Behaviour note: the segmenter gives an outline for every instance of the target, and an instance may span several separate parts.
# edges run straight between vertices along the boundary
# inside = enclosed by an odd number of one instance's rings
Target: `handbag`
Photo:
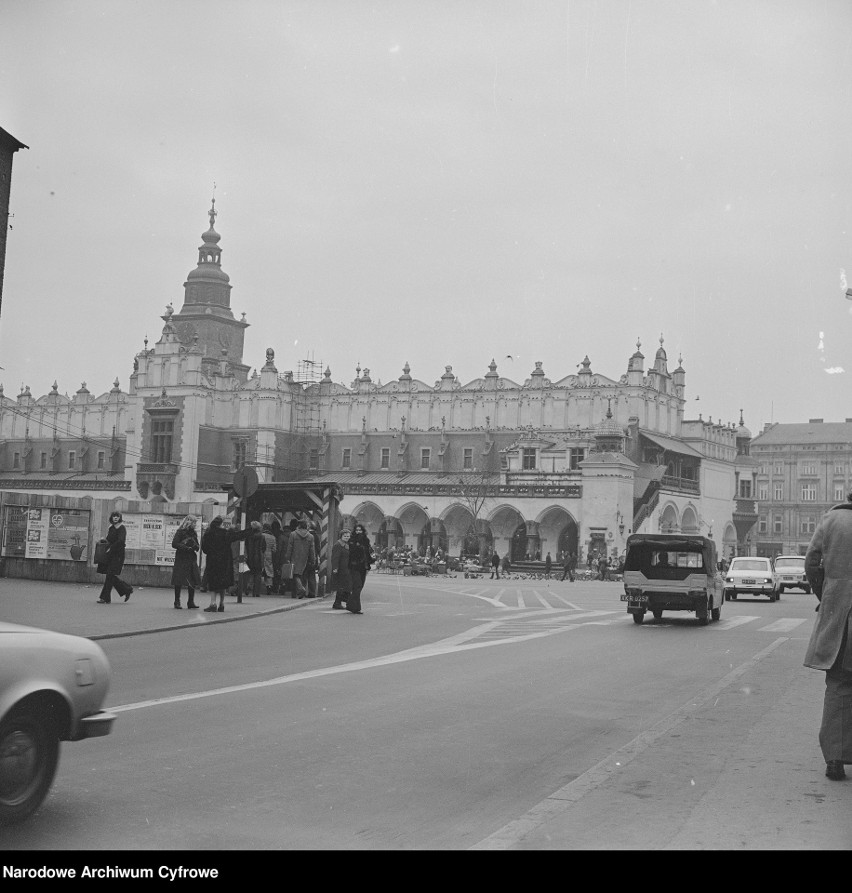
[[[291,580],[293,577],[293,562],[286,562],[281,564],[281,580]]]
[[[109,545],[105,539],[97,542],[95,546],[93,561],[95,565],[105,563],[108,557]]]

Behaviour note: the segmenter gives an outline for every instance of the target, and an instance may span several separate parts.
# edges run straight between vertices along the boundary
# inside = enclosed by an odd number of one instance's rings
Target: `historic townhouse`
[[[759,516],[756,528],[751,534],[751,544],[758,555],[804,554],[819,519],[831,506],[844,501],[852,483],[852,418],[841,422],[825,422],[821,419],[811,419],[808,423],[770,424],[751,442],[751,453],[754,463],[754,475],[751,481],[740,479],[739,487],[749,489],[751,499],[756,500]]]

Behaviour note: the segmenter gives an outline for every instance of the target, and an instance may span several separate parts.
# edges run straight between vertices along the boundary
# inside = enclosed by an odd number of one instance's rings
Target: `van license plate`
[[[754,585],[756,584],[756,580],[754,579],[743,579],[742,582],[745,585]]]
[[[623,601],[630,601],[636,603],[647,603],[648,599],[648,595],[643,595],[635,596],[631,597],[626,594],[622,594],[620,598]]]

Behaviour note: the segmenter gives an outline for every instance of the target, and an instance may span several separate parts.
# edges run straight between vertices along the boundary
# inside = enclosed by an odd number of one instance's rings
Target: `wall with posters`
[[[199,518],[202,533],[214,516],[225,512],[225,493],[219,501],[211,499],[203,503],[155,503],[117,499],[98,500],[87,497],[70,497],[4,491],[0,493],[0,573],[5,576],[28,579],[102,584],[103,579],[92,563],[94,544],[105,535],[109,525],[109,515],[116,509],[121,512],[127,532],[126,560],[122,578],[134,585],[169,586],[174,554],[171,543],[175,531],[184,517],[190,513]]]

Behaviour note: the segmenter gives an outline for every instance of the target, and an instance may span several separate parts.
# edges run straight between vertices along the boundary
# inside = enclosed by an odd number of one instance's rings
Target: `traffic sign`
[[[257,473],[254,468],[248,467],[242,467],[235,472],[233,478],[233,488],[236,495],[242,497],[249,497],[257,490],[259,483]]]

